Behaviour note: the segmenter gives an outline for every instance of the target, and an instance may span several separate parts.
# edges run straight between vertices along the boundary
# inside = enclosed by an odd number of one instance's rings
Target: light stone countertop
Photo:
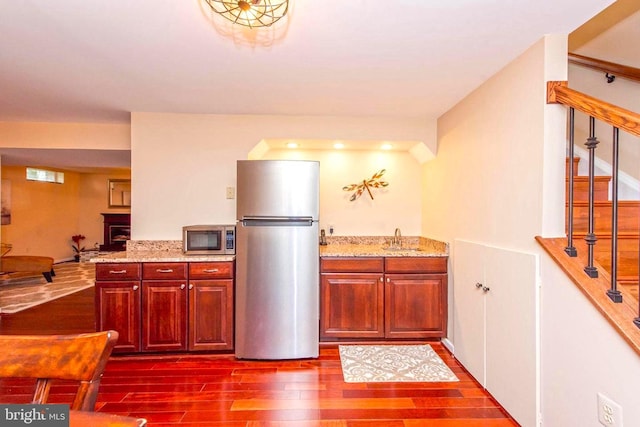
[[[427,238],[410,236],[402,237],[402,249],[389,250],[384,248],[389,246],[389,237],[371,236],[327,236],[327,246],[319,245],[320,257],[448,257],[448,244],[443,242]],[[97,263],[152,262],[214,262],[235,261],[235,255],[185,255],[181,249],[181,242],[175,241],[134,241],[127,245],[128,249],[124,251],[101,254],[90,259],[90,262]]]
[[[110,253],[91,258],[90,262],[97,263],[114,263],[137,262],[211,262],[232,261],[236,260],[234,255],[186,255],[181,251],[144,250],[136,250],[134,251],[123,251]]]
[[[384,249],[389,247],[389,238],[385,237],[381,238],[377,237],[327,237],[327,246],[320,246],[320,257],[448,257],[448,246],[446,243],[422,237],[402,237],[402,249]]]

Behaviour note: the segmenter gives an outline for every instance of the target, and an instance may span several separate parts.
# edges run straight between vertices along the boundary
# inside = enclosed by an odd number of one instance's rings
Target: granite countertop
[[[99,263],[149,262],[210,262],[235,261],[235,255],[185,255],[182,250],[182,240],[128,240],[126,246],[126,251],[104,253],[90,259],[90,262]]]
[[[389,238],[382,237],[327,237],[327,246],[320,246],[320,257],[444,257],[448,256],[448,246],[446,243],[423,237],[402,237],[402,247],[399,249],[384,249],[389,247]]]
[[[145,262],[209,262],[232,261],[235,259],[235,255],[186,255],[181,251],[145,250],[138,250],[128,251],[114,252],[91,258],[90,262],[99,263]]]
[[[327,236],[327,246],[320,245],[320,257],[448,257],[448,245],[444,242],[422,237],[402,237],[402,248],[393,250],[383,249],[389,246],[389,237],[371,236]],[[235,255],[185,255],[181,249],[181,241],[129,241],[127,245],[127,251],[105,253],[91,258],[89,262],[100,263],[153,262],[214,262],[235,261]]]

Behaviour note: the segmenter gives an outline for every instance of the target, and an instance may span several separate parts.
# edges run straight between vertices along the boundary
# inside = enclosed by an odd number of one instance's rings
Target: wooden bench
[[[41,273],[48,282],[52,282],[52,276],[56,276],[53,267],[53,258],[44,256],[28,256],[6,256],[0,257],[0,271],[7,273],[24,272]]]

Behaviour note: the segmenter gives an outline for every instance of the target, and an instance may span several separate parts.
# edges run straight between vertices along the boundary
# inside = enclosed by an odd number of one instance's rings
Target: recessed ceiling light
[[[336,149],[342,149],[344,148],[344,144],[342,143],[336,143],[332,146]]]
[[[392,145],[387,143],[383,144],[380,148],[383,150],[390,150],[392,149]]]
[[[286,144],[287,148],[294,149],[299,147],[300,146],[296,143],[294,142],[290,142]]]

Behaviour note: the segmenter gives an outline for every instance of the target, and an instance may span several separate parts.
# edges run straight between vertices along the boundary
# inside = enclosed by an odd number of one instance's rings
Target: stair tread
[[[595,176],[594,177],[594,181],[598,181],[601,182],[605,181],[607,182],[611,180],[612,178],[611,176],[605,175],[599,176],[601,175],[597,175]],[[574,182],[588,182],[589,180],[589,176],[579,175],[574,175]],[[569,177],[567,176],[565,181],[569,181]]]

